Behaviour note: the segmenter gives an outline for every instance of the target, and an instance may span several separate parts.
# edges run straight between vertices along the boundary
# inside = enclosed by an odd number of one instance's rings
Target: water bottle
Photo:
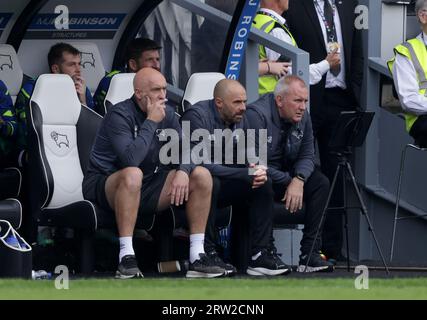
[[[187,271],[189,268],[189,261],[187,260],[174,260],[172,261],[160,262],[157,264],[158,272],[161,273],[166,273],[183,272]]]
[[[42,280],[46,279],[48,280],[52,278],[52,274],[51,273],[44,270],[37,270],[39,271],[32,270],[32,279],[35,280]]]

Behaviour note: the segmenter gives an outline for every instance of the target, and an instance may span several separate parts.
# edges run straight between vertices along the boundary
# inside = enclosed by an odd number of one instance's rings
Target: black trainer
[[[308,254],[304,254],[300,256],[299,267],[298,265],[297,271],[300,272],[332,272],[334,269],[334,264],[329,261],[322,258],[321,254],[315,252],[314,251],[307,265]],[[306,269],[306,264],[307,266],[307,270]]]
[[[214,262],[214,263],[225,270],[225,275],[232,275],[237,273],[237,269],[232,265],[223,261],[216,251],[212,251],[207,253],[207,254]]]
[[[260,256],[255,260],[250,259],[249,265],[247,269],[247,274],[255,276],[273,276],[282,274],[286,274],[291,272],[291,268],[284,263],[283,262],[278,255],[274,253],[269,250],[262,250]]]
[[[285,275],[286,275],[292,272],[292,266],[289,266],[284,263],[281,259],[282,254],[277,253],[277,249],[274,247],[272,251],[271,251],[273,256],[274,256],[276,260],[278,263],[280,262],[285,265],[288,269],[284,274]]]
[[[204,253],[200,253],[199,256],[201,258],[189,264],[189,269],[186,274],[186,278],[210,278],[219,277],[226,274],[226,270],[218,265],[216,264],[214,260]]]
[[[122,258],[120,264],[119,262],[118,268],[116,272],[115,278],[120,279],[141,278],[143,277],[143,275],[139,269],[137,264],[137,260],[135,256],[136,255],[127,255]]]

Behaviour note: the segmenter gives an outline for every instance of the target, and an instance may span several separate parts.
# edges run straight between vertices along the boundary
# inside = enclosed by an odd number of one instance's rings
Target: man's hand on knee
[[[297,212],[297,211],[302,209],[303,201],[304,183],[300,180],[296,178],[294,178],[288,186],[286,190],[285,194],[282,200],[285,204],[286,209],[293,213]]]
[[[175,174],[171,184],[171,188],[170,195],[171,205],[175,205],[177,206],[181,205],[185,202],[183,201],[188,201],[189,187],[189,178],[188,174],[184,171],[178,170]]]

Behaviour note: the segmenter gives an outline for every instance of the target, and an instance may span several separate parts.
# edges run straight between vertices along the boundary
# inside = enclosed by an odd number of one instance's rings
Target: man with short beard
[[[235,135],[239,130],[244,133],[248,126],[244,116],[246,108],[246,92],[243,86],[235,80],[223,79],[215,86],[213,99],[199,102],[187,109],[182,118],[182,124],[189,123],[191,134],[198,129],[203,129],[209,132],[210,137],[214,137],[206,147],[214,150],[221,142],[221,159],[215,159],[215,152],[211,152],[208,161],[204,161],[203,166],[209,169],[214,179],[214,187],[212,205],[222,208],[235,204],[247,204],[249,216],[241,218],[249,219],[251,242],[251,254],[246,272],[250,275],[257,276],[274,276],[290,272],[290,268],[284,264],[276,253],[270,246],[270,236],[272,232],[273,215],[272,198],[272,188],[265,167],[249,163],[239,163],[235,156],[240,152],[244,151],[246,159],[246,150],[239,148],[239,139],[244,139],[244,136]],[[207,228],[207,240],[205,244],[205,249],[210,256],[214,257],[216,261],[221,261],[216,252],[215,232],[212,213]],[[233,155],[232,163],[228,163],[226,147],[228,143],[232,143]],[[223,133],[227,130],[232,134],[217,138],[223,140],[218,142],[215,133],[215,129],[221,129]],[[234,267],[229,264],[222,264],[228,273],[235,272]],[[195,146],[206,141],[192,141]],[[250,171],[254,172],[250,175]]]

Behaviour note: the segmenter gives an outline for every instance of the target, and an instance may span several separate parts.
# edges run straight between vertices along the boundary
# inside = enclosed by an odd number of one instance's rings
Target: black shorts
[[[149,176],[144,177],[142,185],[140,203],[136,226],[148,230],[152,228],[159,201],[160,195],[170,170],[161,170]],[[98,205],[102,210],[99,217],[101,226],[105,221],[105,224],[109,224],[113,221],[115,221],[114,211],[110,206],[107,199],[105,189],[105,184],[108,177],[102,174],[93,174],[86,177],[83,182],[82,188],[84,198]]]

